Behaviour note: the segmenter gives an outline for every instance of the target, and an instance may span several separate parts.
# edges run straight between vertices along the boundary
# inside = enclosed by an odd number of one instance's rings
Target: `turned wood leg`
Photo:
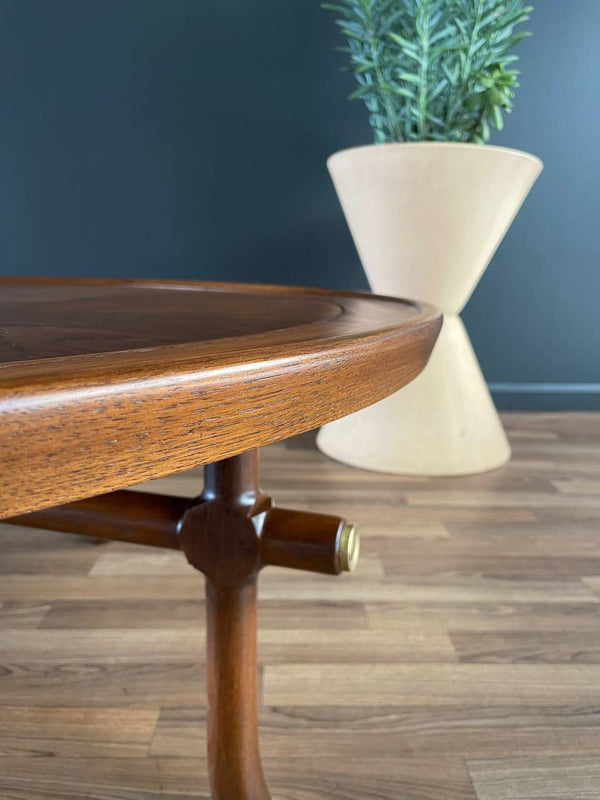
[[[260,494],[257,481],[257,453],[253,452],[205,467],[205,490],[197,503],[185,515],[180,528],[181,545],[189,562],[206,575],[207,625],[208,760],[212,800],[270,800],[261,765],[258,742],[256,649],[257,645],[257,576],[261,566],[260,541],[253,518],[270,507],[270,500]]]
[[[269,795],[263,774],[259,753],[257,715],[256,625],[257,578],[255,574],[237,586],[216,586],[207,578],[207,650],[208,736],[208,757],[212,795],[215,800],[268,800]]]
[[[207,626],[208,757],[212,800],[270,800],[261,765],[258,742],[257,653],[257,581],[260,567],[270,564],[333,574],[352,570],[358,557],[358,538],[354,527],[338,517],[272,508],[271,500],[259,491],[257,474],[257,455],[255,451],[205,467],[204,492],[185,512],[178,529],[179,542],[190,564],[206,576]]]

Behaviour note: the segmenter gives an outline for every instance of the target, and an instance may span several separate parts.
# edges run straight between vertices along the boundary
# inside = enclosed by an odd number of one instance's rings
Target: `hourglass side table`
[[[258,486],[257,449],[351,413],[401,388],[423,370],[440,329],[442,317],[431,306],[370,295],[293,288],[194,283],[1,278],[0,287],[0,518],[11,523],[183,550],[190,564],[206,576],[208,729],[210,783],[214,800],[269,800],[258,749],[256,677],[256,620],[257,576],[262,567],[270,564],[333,574],[351,570],[359,554],[356,529],[339,517],[278,509]],[[205,464],[204,489],[192,500],[126,491],[128,486]]]

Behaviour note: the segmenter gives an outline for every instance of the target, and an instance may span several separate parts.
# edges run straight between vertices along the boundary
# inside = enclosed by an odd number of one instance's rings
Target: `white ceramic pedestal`
[[[443,143],[419,143],[372,146],[347,150],[330,157],[328,166],[371,287],[375,293],[413,298],[433,303],[445,313],[445,323],[427,368],[414,382],[385,400],[322,428],[316,440],[320,449],[332,458],[362,468],[401,474],[456,475],[486,471],[502,465],[511,457],[508,442],[463,324],[458,317],[541,170],[541,161],[527,154],[498,147]]]

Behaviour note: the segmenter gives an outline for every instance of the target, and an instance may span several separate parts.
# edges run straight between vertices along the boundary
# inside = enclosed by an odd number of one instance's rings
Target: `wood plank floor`
[[[504,417],[514,449],[514,460],[501,471],[459,479],[398,478],[349,469],[320,455],[310,434],[263,451],[262,484],[281,505],[344,514],[361,526],[364,556],[355,575],[332,578],[268,568],[261,578],[260,633],[261,736],[265,767],[275,800],[590,800],[600,798],[600,414],[511,414]],[[182,800],[208,797],[205,756],[204,639],[203,581],[179,553],[0,526],[0,800]],[[201,470],[152,484],[154,490],[192,496],[200,490]]]

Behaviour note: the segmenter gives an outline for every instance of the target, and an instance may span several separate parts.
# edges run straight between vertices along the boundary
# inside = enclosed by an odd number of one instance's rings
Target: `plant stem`
[[[394,141],[404,141],[400,128],[396,125],[395,120],[396,115],[385,87],[386,83],[379,57],[380,40],[377,36],[375,25],[372,15],[369,2],[363,2],[363,11],[367,25],[372,58],[379,89],[379,94],[384,106],[387,122],[388,131],[390,140]]]
[[[421,22],[422,28],[421,38],[422,56],[419,69],[419,76],[420,82],[418,103],[419,101],[419,112],[418,129],[421,140],[426,140],[428,131],[427,112],[427,77],[429,66],[429,50],[430,46],[429,35],[429,9],[419,2],[419,10],[422,14],[422,18]]]
[[[452,113],[448,115],[447,120],[449,129],[453,129],[456,116],[459,109],[467,92],[469,79],[471,75],[472,59],[472,51],[478,34],[484,8],[484,0],[473,0],[475,5],[475,16],[474,18],[465,58],[461,65],[460,80],[460,92],[457,102],[452,109]]]

